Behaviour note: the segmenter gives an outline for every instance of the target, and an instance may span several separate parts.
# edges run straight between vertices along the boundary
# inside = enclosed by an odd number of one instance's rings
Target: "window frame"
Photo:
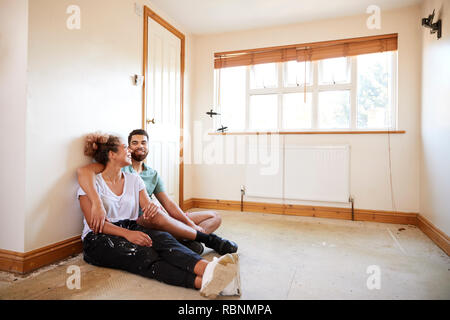
[[[256,130],[249,128],[250,121],[249,117],[250,101],[250,97],[254,95],[277,94],[278,98],[277,107],[278,113],[277,126],[276,130],[281,132],[314,131],[340,132],[353,131],[393,131],[398,130],[398,113],[397,92],[398,84],[397,67],[398,51],[389,51],[391,63],[391,82],[388,86],[390,90],[391,119],[389,127],[379,127],[361,128],[357,126],[358,107],[357,102],[358,79],[357,66],[357,56],[347,57],[349,71],[349,83],[323,84],[319,84],[320,68],[320,60],[310,61],[310,80],[312,76],[312,83],[306,86],[306,92],[312,93],[311,128],[307,129],[303,128],[287,129],[283,128],[283,95],[289,93],[304,93],[305,89],[303,84],[296,86],[285,86],[287,62],[276,62],[278,81],[278,86],[274,88],[263,88],[251,89],[250,86],[252,65],[242,66],[246,68],[246,86],[245,90],[246,94],[245,103],[245,128],[241,129],[231,130],[231,132],[237,131],[241,132],[252,132]],[[339,91],[342,90],[349,90],[350,94],[350,116],[348,128],[319,128],[318,123],[318,97],[320,92],[327,91]],[[214,76],[215,81],[214,85],[215,89],[214,99],[217,111],[222,114],[222,107],[219,100],[219,89],[220,69],[214,69]],[[222,125],[220,117],[214,117],[213,122],[214,127],[217,128]],[[269,131],[269,132],[274,130],[261,127],[257,129],[258,132]]]

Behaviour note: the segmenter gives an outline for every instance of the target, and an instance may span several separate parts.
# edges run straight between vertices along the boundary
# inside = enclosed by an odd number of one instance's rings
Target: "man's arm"
[[[162,191],[154,195],[165,209],[169,215],[175,219],[180,221],[193,228],[201,232],[204,232],[203,228],[195,224],[181,209],[167,194],[166,192]]]
[[[78,181],[80,186],[86,194],[92,204],[90,218],[91,219],[87,221],[94,233],[102,232],[103,228],[106,218],[106,212],[104,208],[103,204],[95,187],[95,178],[96,174],[100,173],[104,170],[105,166],[99,163],[92,163],[78,169],[77,170]]]
[[[152,246],[152,241],[150,237],[146,234],[142,232],[138,231],[132,231],[115,225],[109,222],[105,222],[103,229],[103,233],[122,237],[135,244],[143,246]],[[91,202],[87,196],[80,196],[80,206],[82,210],[86,220],[90,228],[92,229],[92,225],[89,223],[92,217],[91,206],[92,208]]]

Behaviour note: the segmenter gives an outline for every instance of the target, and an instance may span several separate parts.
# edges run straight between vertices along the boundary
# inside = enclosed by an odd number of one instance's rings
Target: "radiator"
[[[278,158],[279,168],[272,174],[264,174],[264,170],[267,165],[260,164],[252,165],[247,165],[245,179],[246,195],[252,197],[259,197],[292,200],[336,202],[348,202],[350,195],[350,145],[328,146],[289,146],[283,147],[282,144],[274,159]]]

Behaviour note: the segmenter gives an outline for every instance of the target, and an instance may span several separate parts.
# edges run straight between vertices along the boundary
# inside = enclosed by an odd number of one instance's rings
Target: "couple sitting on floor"
[[[84,229],[82,234],[84,261],[94,265],[120,269],[164,282],[168,284],[198,289],[203,296],[214,297],[220,294],[238,294],[239,269],[236,243],[222,238],[213,233],[221,223],[220,215],[213,211],[185,213],[168,196],[158,173],[143,162],[148,154],[148,135],[145,130],[139,129],[131,132],[128,138],[128,145],[118,136],[96,133],[86,136],[84,154],[93,158],[97,161],[77,170],[80,187],[77,194],[84,217]],[[210,262],[200,257],[204,250],[202,243],[223,256]],[[154,194],[162,206],[153,202],[149,198]]]

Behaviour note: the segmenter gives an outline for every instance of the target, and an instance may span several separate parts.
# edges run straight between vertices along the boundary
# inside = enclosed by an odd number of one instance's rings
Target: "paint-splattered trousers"
[[[137,224],[135,220],[122,220],[114,223],[117,226],[131,230],[145,232],[152,240],[152,247],[139,246],[130,242],[122,237],[100,233],[101,234],[88,233],[83,240],[83,246],[84,260],[88,263],[98,266],[119,269],[161,281],[168,284],[190,288],[194,288],[194,281],[196,276],[194,273],[194,267],[201,258],[199,255],[180,243],[170,234],[166,232],[151,229],[147,229]]]

